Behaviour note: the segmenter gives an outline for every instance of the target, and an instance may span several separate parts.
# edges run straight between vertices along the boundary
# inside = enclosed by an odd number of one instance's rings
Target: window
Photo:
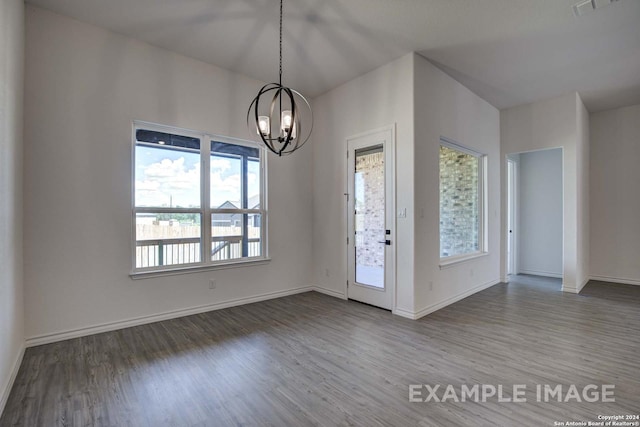
[[[440,188],[440,254],[441,260],[453,261],[477,255],[486,252],[485,223],[486,189],[485,184],[486,156],[458,145],[443,138],[440,145],[439,164]]]
[[[162,126],[135,122],[134,127],[134,195],[133,208],[134,238],[133,271],[139,273],[202,267],[266,259],[266,212],[264,198],[265,151],[255,143]]]

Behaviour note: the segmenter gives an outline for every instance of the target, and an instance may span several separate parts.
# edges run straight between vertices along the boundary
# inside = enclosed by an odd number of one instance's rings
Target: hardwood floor
[[[561,293],[558,280],[518,277],[511,283],[494,286],[415,322],[375,308],[314,293],[309,293],[29,348],[0,421],[0,426],[254,426],[347,426],[478,426],[553,426],[555,421],[597,421],[597,415],[640,414],[640,287],[591,282],[580,295]],[[510,390],[514,384],[527,384],[527,403],[502,403],[493,398],[486,402],[409,402],[409,384],[461,386],[486,383]],[[615,403],[559,402],[537,403],[533,392],[537,384],[564,385],[615,384]]]

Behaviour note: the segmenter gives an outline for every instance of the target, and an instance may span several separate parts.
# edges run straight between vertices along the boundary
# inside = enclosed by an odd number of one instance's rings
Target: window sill
[[[482,252],[480,253],[474,253],[474,254],[457,257],[451,257],[451,259],[441,259],[439,266],[440,270],[447,269],[451,268],[463,263],[481,258],[489,255],[489,252]]]
[[[267,264],[271,261],[271,258],[259,258],[255,259],[240,260],[221,264],[203,265],[187,266],[164,270],[160,269],[156,270],[148,270],[130,273],[129,275],[131,279],[136,280],[152,278],[158,277],[178,275],[195,273],[207,271],[228,269],[237,268],[248,267]]]

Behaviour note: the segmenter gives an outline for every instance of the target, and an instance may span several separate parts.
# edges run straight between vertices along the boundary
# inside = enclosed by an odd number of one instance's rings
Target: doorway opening
[[[562,279],[563,272],[563,153],[561,148],[511,154],[507,156],[507,174],[506,263],[508,276],[529,275]]]

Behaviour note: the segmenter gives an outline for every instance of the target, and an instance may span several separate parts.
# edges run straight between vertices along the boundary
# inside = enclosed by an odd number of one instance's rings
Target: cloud
[[[218,169],[222,172],[231,169],[231,162],[227,159],[216,157],[212,157],[211,162],[211,170]],[[214,173],[217,171],[213,171]]]
[[[135,187],[137,192],[138,191],[156,191],[160,188],[160,183],[156,181],[152,181],[146,180],[142,181],[136,180]]]
[[[217,206],[227,201],[238,201],[241,196],[241,179],[240,174],[235,174],[222,178],[222,172],[218,171],[211,174],[211,189],[212,199],[211,201],[212,205]]]
[[[257,184],[258,182],[258,178],[257,174],[253,173],[248,173],[247,176],[248,176],[247,181],[248,181],[248,185]]]
[[[186,207],[199,204],[200,198],[200,162],[196,160],[191,167],[187,167],[184,156],[174,160],[166,159],[150,164],[142,169],[142,180],[136,180],[136,204],[144,206],[166,206],[172,201],[173,205]]]
[[[194,161],[189,165],[190,158],[180,157],[174,160],[166,158],[142,167],[135,183],[136,202],[137,206],[155,206],[160,207],[169,205],[186,207],[198,205],[200,201],[200,160]],[[218,206],[227,201],[237,202],[241,196],[241,175],[237,173],[238,167],[234,168],[232,162],[228,159],[217,157],[211,157],[211,202],[213,206]],[[259,175],[250,171],[247,176],[250,195],[259,192]]]

